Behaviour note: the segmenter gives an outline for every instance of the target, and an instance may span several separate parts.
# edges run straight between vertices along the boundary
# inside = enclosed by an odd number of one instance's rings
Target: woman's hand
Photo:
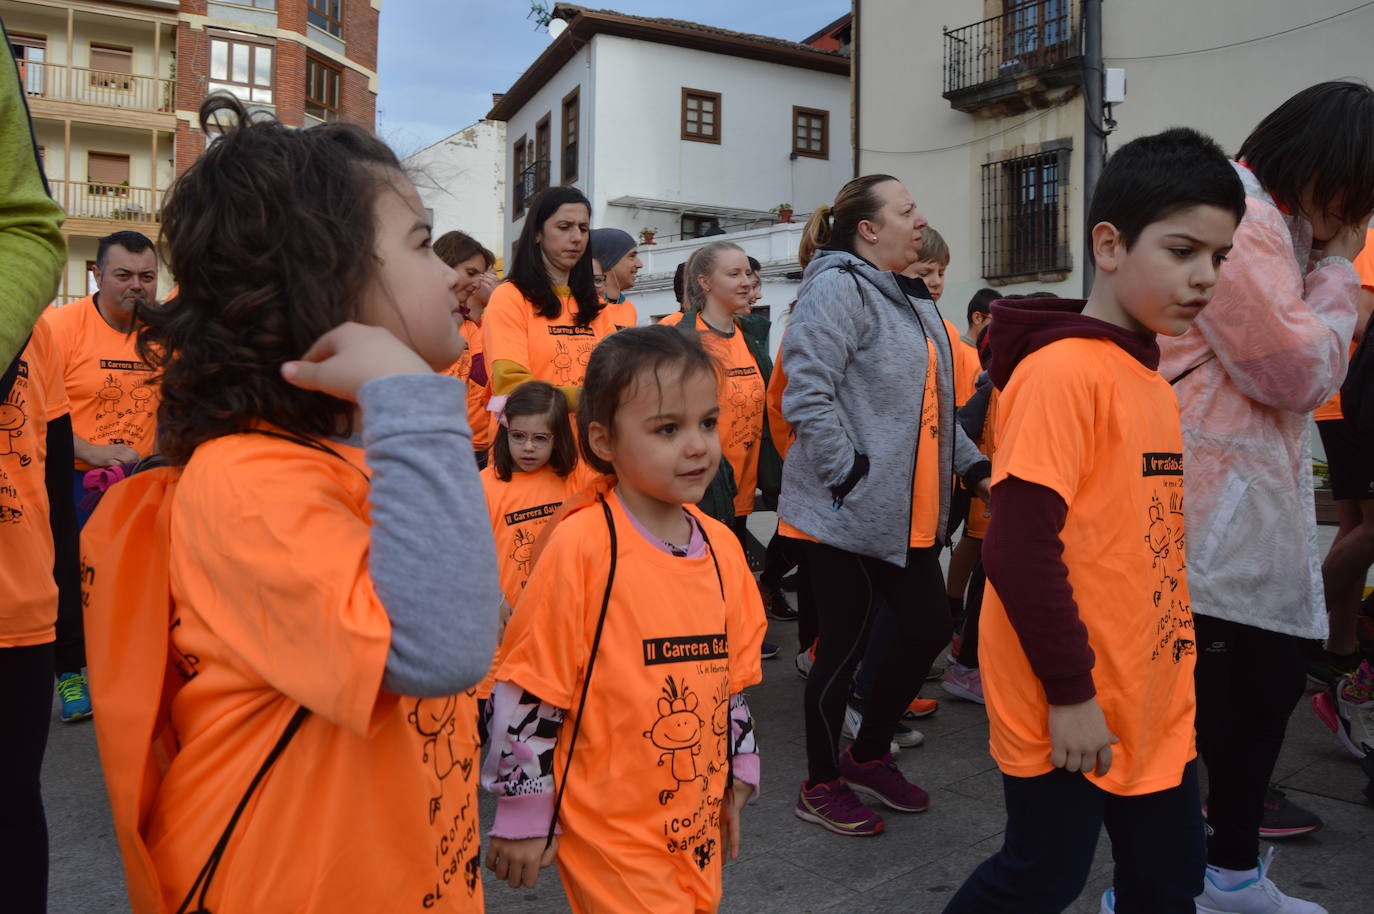
[[[359,388],[369,381],[382,377],[406,374],[433,374],[432,369],[413,351],[386,329],[347,321],[321,336],[299,360],[285,362],[281,367],[282,375],[288,383],[306,390],[320,391],[345,400],[356,402]]]
[[[1353,261],[1359,256],[1363,249],[1368,235],[1367,225],[1370,217],[1366,217],[1362,222],[1342,227],[1325,245],[1324,254],[1328,256],[1340,256]]]
[[[556,857],[558,845],[556,837],[545,847],[546,838],[541,837],[519,840],[515,840],[492,837],[489,841],[489,848],[484,864],[501,880],[505,881],[513,888],[535,888],[539,874],[539,870],[550,865]]]

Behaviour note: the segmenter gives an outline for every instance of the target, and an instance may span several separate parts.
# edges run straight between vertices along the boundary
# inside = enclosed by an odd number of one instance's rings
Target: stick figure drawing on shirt
[[[659,803],[665,806],[683,784],[699,778],[695,757],[701,753],[701,740],[704,724],[695,712],[699,703],[698,696],[687,688],[685,682],[677,683],[668,675],[662,696],[657,702],[659,716],[650,730],[643,733],[661,751],[658,764],[662,768],[667,762],[674,781],[673,787],[659,791]]]
[[[445,779],[457,768],[462,769],[465,780],[473,764],[470,758],[465,757],[456,743],[456,722],[455,715],[457,700],[451,696],[439,699],[417,699],[414,708],[407,716],[407,720],[413,724],[419,733],[425,736],[423,761],[432,763],[439,782],[439,794],[430,799],[428,809],[431,825],[442,806]]]

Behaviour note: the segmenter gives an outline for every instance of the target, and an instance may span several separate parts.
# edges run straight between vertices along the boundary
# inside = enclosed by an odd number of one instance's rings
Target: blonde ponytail
[[[697,250],[689,257],[684,270],[684,302],[689,310],[704,311],[706,303],[706,297],[698,280],[712,272],[721,253],[727,250],[734,250],[744,253],[742,248],[732,242],[716,241],[707,244]]]
[[[822,204],[815,209],[805,226],[799,246],[798,258],[801,266],[804,270],[817,250],[830,244],[832,233],[831,220],[832,206]]]

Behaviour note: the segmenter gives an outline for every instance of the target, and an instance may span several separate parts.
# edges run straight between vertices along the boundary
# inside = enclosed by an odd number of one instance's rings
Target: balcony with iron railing
[[[136,75],[49,62],[19,61],[21,80],[31,104],[37,101],[74,102],[91,106],[170,114],[175,111],[175,79]]]
[[[122,184],[108,184],[49,180],[50,190],[55,200],[62,205],[69,219],[94,219],[141,223],[157,223],[160,219],[156,192],[152,188],[132,187]]]
[[[1036,0],[1014,3],[1009,0],[1005,14],[952,30],[944,29],[944,96],[956,110],[987,115],[1002,115],[1051,106],[1081,83],[1082,57],[1080,0]]]
[[[548,187],[550,182],[550,163],[547,159],[535,162],[524,169],[514,181],[513,192],[513,213],[518,218],[537,194]]]

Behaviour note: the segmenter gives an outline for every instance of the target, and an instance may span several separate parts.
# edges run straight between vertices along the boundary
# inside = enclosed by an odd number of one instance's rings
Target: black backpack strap
[[[306,707],[300,705],[295,712],[278,740],[251,781],[230,818],[228,823],[182,903],[177,910],[177,914],[212,914],[205,906],[206,896],[236,826],[256,789],[282,753],[310,712]],[[195,908],[191,908],[194,899]]]
[[[1213,352],[1196,364],[1186,369],[1169,381],[1170,385],[1176,385],[1199,368],[1216,358],[1216,354]]]
[[[604,494],[600,499],[610,539],[610,564],[605,588],[584,677],[577,710],[569,743],[569,748],[562,775],[558,782],[553,810],[546,838],[546,848],[552,844],[580,728],[595,662],[603,632],[617,566],[618,541],[615,522]]]

